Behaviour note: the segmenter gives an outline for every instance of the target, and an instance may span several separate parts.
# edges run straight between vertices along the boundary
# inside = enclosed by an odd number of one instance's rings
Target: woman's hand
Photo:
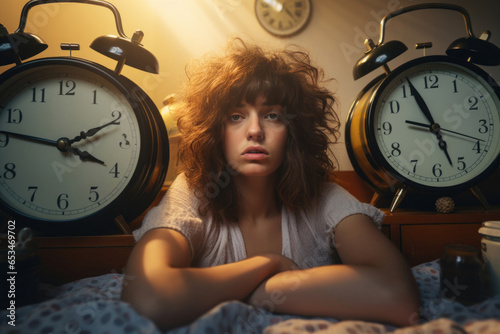
[[[145,234],[134,248],[129,258],[126,271],[128,275],[134,277],[122,291],[122,300],[129,303],[140,313],[153,320],[157,326],[164,330],[190,323],[219,303],[230,300],[244,300],[266,279],[278,273],[292,269],[297,266],[292,261],[280,255],[274,254],[257,255],[237,262],[205,268],[196,268],[190,267],[191,259],[191,253],[188,241],[181,233],[172,229],[151,229]]]
[[[335,243],[343,264],[328,265],[300,270],[282,271],[268,278],[255,289],[247,300],[249,304],[272,312],[310,316],[322,316],[340,319],[359,319],[409,326],[418,317],[419,301],[418,290],[410,269],[403,256],[385,236],[379,231],[368,217],[363,215],[353,215],[344,219],[337,227],[335,233]]]
[[[276,306],[283,302],[283,291],[277,290],[270,292],[266,291],[266,284],[267,280],[265,280],[252,292],[246,300],[247,303],[253,306],[263,308],[273,313],[276,307]],[[280,274],[283,280],[300,280],[301,271],[299,266],[292,260],[284,256],[277,254],[264,254],[263,256],[269,257],[278,262],[277,270],[276,274]]]
[[[277,262],[276,270],[275,274],[286,271],[295,270],[301,269],[300,268],[294,261],[289,258],[279,254],[271,253],[266,253],[259,256],[269,257],[272,260]]]

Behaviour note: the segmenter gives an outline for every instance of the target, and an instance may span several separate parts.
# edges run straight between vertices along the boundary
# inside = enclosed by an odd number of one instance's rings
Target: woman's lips
[[[266,158],[269,154],[266,150],[260,147],[256,147],[252,146],[245,149],[242,155],[245,159],[250,160],[261,160]]]
[[[259,153],[246,153],[244,154],[243,155],[244,159],[249,160],[261,160],[267,158],[268,156],[267,154]]]

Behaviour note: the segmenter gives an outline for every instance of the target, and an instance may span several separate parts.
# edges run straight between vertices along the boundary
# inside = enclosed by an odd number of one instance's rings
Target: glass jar
[[[500,221],[488,221],[483,223],[478,232],[482,237],[481,242],[483,259],[485,263],[486,281],[486,291],[488,295],[500,295]]]
[[[444,248],[444,253],[440,261],[441,270],[440,275],[441,297],[450,300],[455,300],[465,305],[473,304],[482,301],[485,296],[482,279],[482,271],[483,265],[477,255],[478,251],[474,246],[459,244],[447,244]]]

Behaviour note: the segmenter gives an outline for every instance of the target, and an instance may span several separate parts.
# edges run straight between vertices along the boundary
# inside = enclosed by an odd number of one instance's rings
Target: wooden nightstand
[[[433,212],[397,211],[393,214],[386,212],[386,218],[383,225],[389,229],[389,237],[402,252],[408,261],[412,266],[425,262],[431,261],[441,257],[444,245],[450,243],[456,243],[473,245],[480,251],[480,243],[481,237],[477,232],[483,221],[494,220],[500,220],[500,207],[496,207],[485,212],[477,208],[462,209],[450,214],[440,214]]]

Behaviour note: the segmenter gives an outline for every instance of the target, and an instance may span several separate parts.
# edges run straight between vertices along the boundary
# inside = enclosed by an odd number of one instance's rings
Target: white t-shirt
[[[241,231],[236,223],[215,223],[210,216],[202,217],[198,211],[199,200],[188,186],[185,174],[180,174],[173,183],[158,206],[154,207],[146,214],[141,227],[133,232],[134,236],[137,241],[150,229],[159,228],[168,228],[178,231],[187,238],[193,255],[192,266],[199,267],[207,267],[239,261],[247,258],[244,242]],[[383,212],[368,204],[360,202],[339,185],[329,182],[325,187],[317,205],[306,211],[294,214],[283,206],[282,213],[282,255],[288,257],[303,269],[335,263],[334,256],[335,244],[333,230],[342,219],[354,214],[364,214],[372,218],[379,229],[384,217]]]

